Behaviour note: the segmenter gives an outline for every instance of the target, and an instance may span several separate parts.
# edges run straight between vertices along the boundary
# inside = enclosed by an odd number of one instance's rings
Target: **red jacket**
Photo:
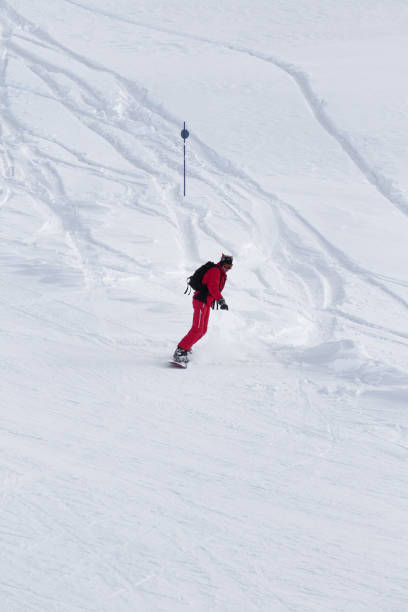
[[[221,299],[223,297],[221,293],[225,285],[227,279],[227,275],[220,264],[216,264],[206,272],[202,280],[203,289],[194,293],[194,298],[205,303],[210,306],[217,300]]]

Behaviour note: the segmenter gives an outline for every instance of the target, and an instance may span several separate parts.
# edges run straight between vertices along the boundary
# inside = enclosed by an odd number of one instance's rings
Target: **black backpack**
[[[206,272],[211,268],[216,266],[215,262],[208,261],[207,263],[201,266],[195,271],[193,275],[187,278],[187,287],[184,293],[191,293],[191,288],[195,291],[200,291],[203,287],[202,280]]]

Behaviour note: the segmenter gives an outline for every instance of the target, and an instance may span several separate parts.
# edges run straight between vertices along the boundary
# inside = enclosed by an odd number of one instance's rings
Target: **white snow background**
[[[1,0],[0,283],[1,374],[0,379],[0,612],[406,612],[408,608],[408,284],[407,261],[408,211],[408,5],[406,0],[191,0]],[[183,294],[186,278],[199,265],[223,252],[233,253],[236,261],[224,292],[230,311],[212,311],[208,335],[197,346],[187,371],[169,369],[167,361],[192,322],[191,298]],[[183,142],[179,134],[185,120],[190,133],[187,145],[187,196],[183,197]]]

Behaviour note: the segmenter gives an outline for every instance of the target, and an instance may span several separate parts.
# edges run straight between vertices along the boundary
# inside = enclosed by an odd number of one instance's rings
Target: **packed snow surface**
[[[2,341],[0,389],[0,609],[5,612],[402,612],[408,611],[408,286],[407,263],[408,209],[408,82],[407,0],[214,0],[186,2],[179,0],[1,0],[0,175],[0,332]],[[185,280],[202,262],[217,259],[223,251],[235,256],[224,294],[230,311],[212,311],[208,335],[197,345],[187,370],[170,369],[167,362],[192,320],[191,296],[184,296]],[[183,197],[183,142],[180,135],[184,120],[191,134],[186,143],[187,195]]]

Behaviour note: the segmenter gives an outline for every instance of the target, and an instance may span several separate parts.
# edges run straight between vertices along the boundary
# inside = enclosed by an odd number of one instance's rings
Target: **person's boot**
[[[179,347],[178,346],[174,353],[173,358],[175,362],[181,363],[185,362],[186,364],[189,360],[188,359],[188,351],[184,350]]]

